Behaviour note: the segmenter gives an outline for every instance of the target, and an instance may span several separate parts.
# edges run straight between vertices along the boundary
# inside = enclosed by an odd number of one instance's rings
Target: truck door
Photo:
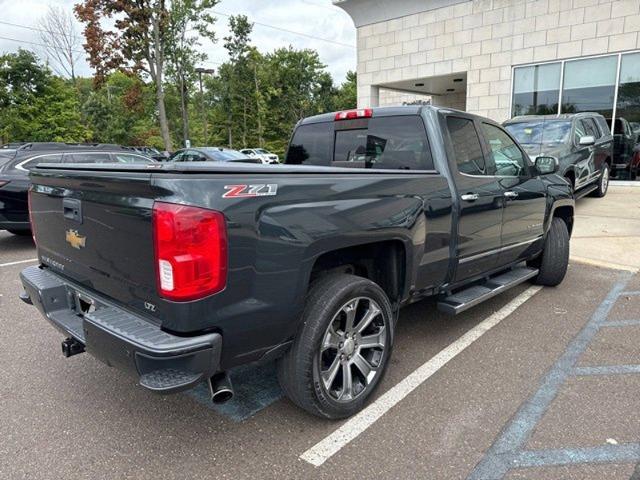
[[[459,208],[459,215],[457,233],[457,268],[452,280],[455,282],[473,277],[489,271],[496,266],[501,240],[501,232],[503,201],[503,192],[491,165],[486,161],[476,124],[473,119],[457,114],[446,116],[450,156],[449,165],[456,185]]]
[[[545,187],[541,179],[536,175],[526,159],[526,154],[508,134],[505,130],[494,124],[482,122],[481,129],[485,143],[486,156],[491,158],[495,167],[504,198],[504,207],[502,221],[501,250],[498,259],[498,266],[506,265],[527,257],[539,251],[543,238],[546,204]]]

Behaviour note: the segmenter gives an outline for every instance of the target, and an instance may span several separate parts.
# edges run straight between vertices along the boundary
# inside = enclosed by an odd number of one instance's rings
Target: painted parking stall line
[[[320,466],[366,430],[387,412],[444,366],[491,329],[497,325],[543,288],[539,286],[532,286],[516,297],[499,310],[484,320],[429,360],[359,413],[347,421],[338,429],[302,454],[299,458],[317,467]]]
[[[36,262],[39,260],[36,258],[32,258],[30,259],[22,260],[5,263],[0,264],[0,267],[6,267],[23,264]]]

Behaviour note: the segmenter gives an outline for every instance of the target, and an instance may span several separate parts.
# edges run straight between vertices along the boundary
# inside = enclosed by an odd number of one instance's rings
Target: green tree
[[[138,77],[132,73],[115,72],[107,77],[99,87],[88,94],[83,104],[82,109],[85,120],[91,126],[94,133],[92,141],[103,143],[116,143],[124,145],[151,145],[162,148],[162,141],[158,142],[160,132],[155,123],[153,115],[155,107],[153,86],[145,83]]]
[[[90,137],[91,131],[83,125],[77,93],[72,84],[52,75],[48,68],[42,65],[32,52],[20,50],[16,53],[0,56],[0,134],[5,141],[54,141],[81,142]]]
[[[172,24],[174,19],[195,18],[204,31],[214,21],[209,10],[218,0],[185,0],[181,2],[168,2],[164,0],[85,0],[74,7],[78,18],[85,26],[84,33],[86,40],[84,47],[88,54],[90,64],[96,71],[96,77],[98,84],[113,70],[130,70],[147,74],[155,86],[158,119],[165,150],[172,150],[172,142],[166,108],[164,79],[168,63],[167,55],[177,44],[175,36],[181,30]],[[180,3],[180,13],[173,16],[170,8],[173,3]],[[110,29],[104,25],[112,21],[114,28]]]
[[[352,71],[348,71],[346,75],[346,79],[337,90],[335,94],[335,109],[340,110],[353,109],[357,107],[357,74]]]

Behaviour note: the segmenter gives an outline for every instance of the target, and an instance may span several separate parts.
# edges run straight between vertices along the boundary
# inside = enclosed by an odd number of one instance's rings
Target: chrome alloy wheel
[[[350,402],[363,394],[382,370],[387,344],[387,321],[380,306],[373,299],[366,297],[357,297],[344,304],[332,319],[323,337],[318,358],[322,386],[332,399],[339,402]]]

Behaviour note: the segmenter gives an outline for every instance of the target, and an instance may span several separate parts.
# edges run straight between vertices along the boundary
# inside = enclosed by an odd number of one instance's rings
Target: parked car
[[[557,158],[559,163],[559,173],[569,181],[573,187],[577,198],[591,193],[599,197],[605,196],[608,188],[610,173],[613,163],[613,137],[603,116],[596,113],[568,114],[540,116],[524,116],[516,117],[504,123],[505,128],[516,138],[532,159],[542,156],[549,156]]]
[[[263,164],[279,163],[279,159],[278,155],[272,153],[264,149],[260,148],[253,149],[246,149],[240,150],[240,152],[252,158],[257,158],[261,159]]]
[[[169,156],[161,152],[157,149],[153,147],[145,146],[127,146],[123,148],[125,148],[140,154],[145,155],[157,161],[164,161],[168,160]]]
[[[170,162],[203,162],[207,161],[231,163],[247,163],[262,164],[261,160],[256,158],[251,158],[235,150],[219,147],[198,147],[179,150],[171,157]]]
[[[615,125],[612,129],[614,141],[613,148],[612,176],[618,176],[620,174],[629,175],[631,168],[631,161],[633,157],[635,147],[639,142],[638,133],[634,133],[632,126],[626,119],[618,117],[615,121]],[[607,118],[607,123],[611,129],[612,120]]]
[[[63,350],[66,357],[87,351],[108,364],[131,372],[144,388],[161,393],[177,392],[207,381],[214,402],[224,401],[234,394],[227,372],[238,365],[277,360],[279,379],[289,399],[307,411],[326,418],[344,418],[360,410],[380,382],[389,363],[399,308],[427,296],[438,296],[438,309],[454,315],[529,279],[540,285],[558,286],[566,273],[575,206],[570,185],[555,173],[556,159],[539,156],[534,164],[509,133],[493,121],[466,113],[428,106],[351,110],[303,119],[295,128],[284,166],[210,162],[170,162],[151,170],[138,166],[44,165],[32,171],[31,211],[40,264],[22,270],[23,300],[33,305],[64,335]]]
[[[53,149],[19,150],[15,157],[4,163],[0,162],[0,230],[5,230],[17,235],[27,235],[31,234],[28,212],[28,190],[31,184],[29,176],[30,171],[39,164],[44,163],[141,163],[146,164],[155,162],[150,158],[127,151],[123,149],[115,150],[111,147],[88,147],[75,145],[62,148],[54,147]]]

